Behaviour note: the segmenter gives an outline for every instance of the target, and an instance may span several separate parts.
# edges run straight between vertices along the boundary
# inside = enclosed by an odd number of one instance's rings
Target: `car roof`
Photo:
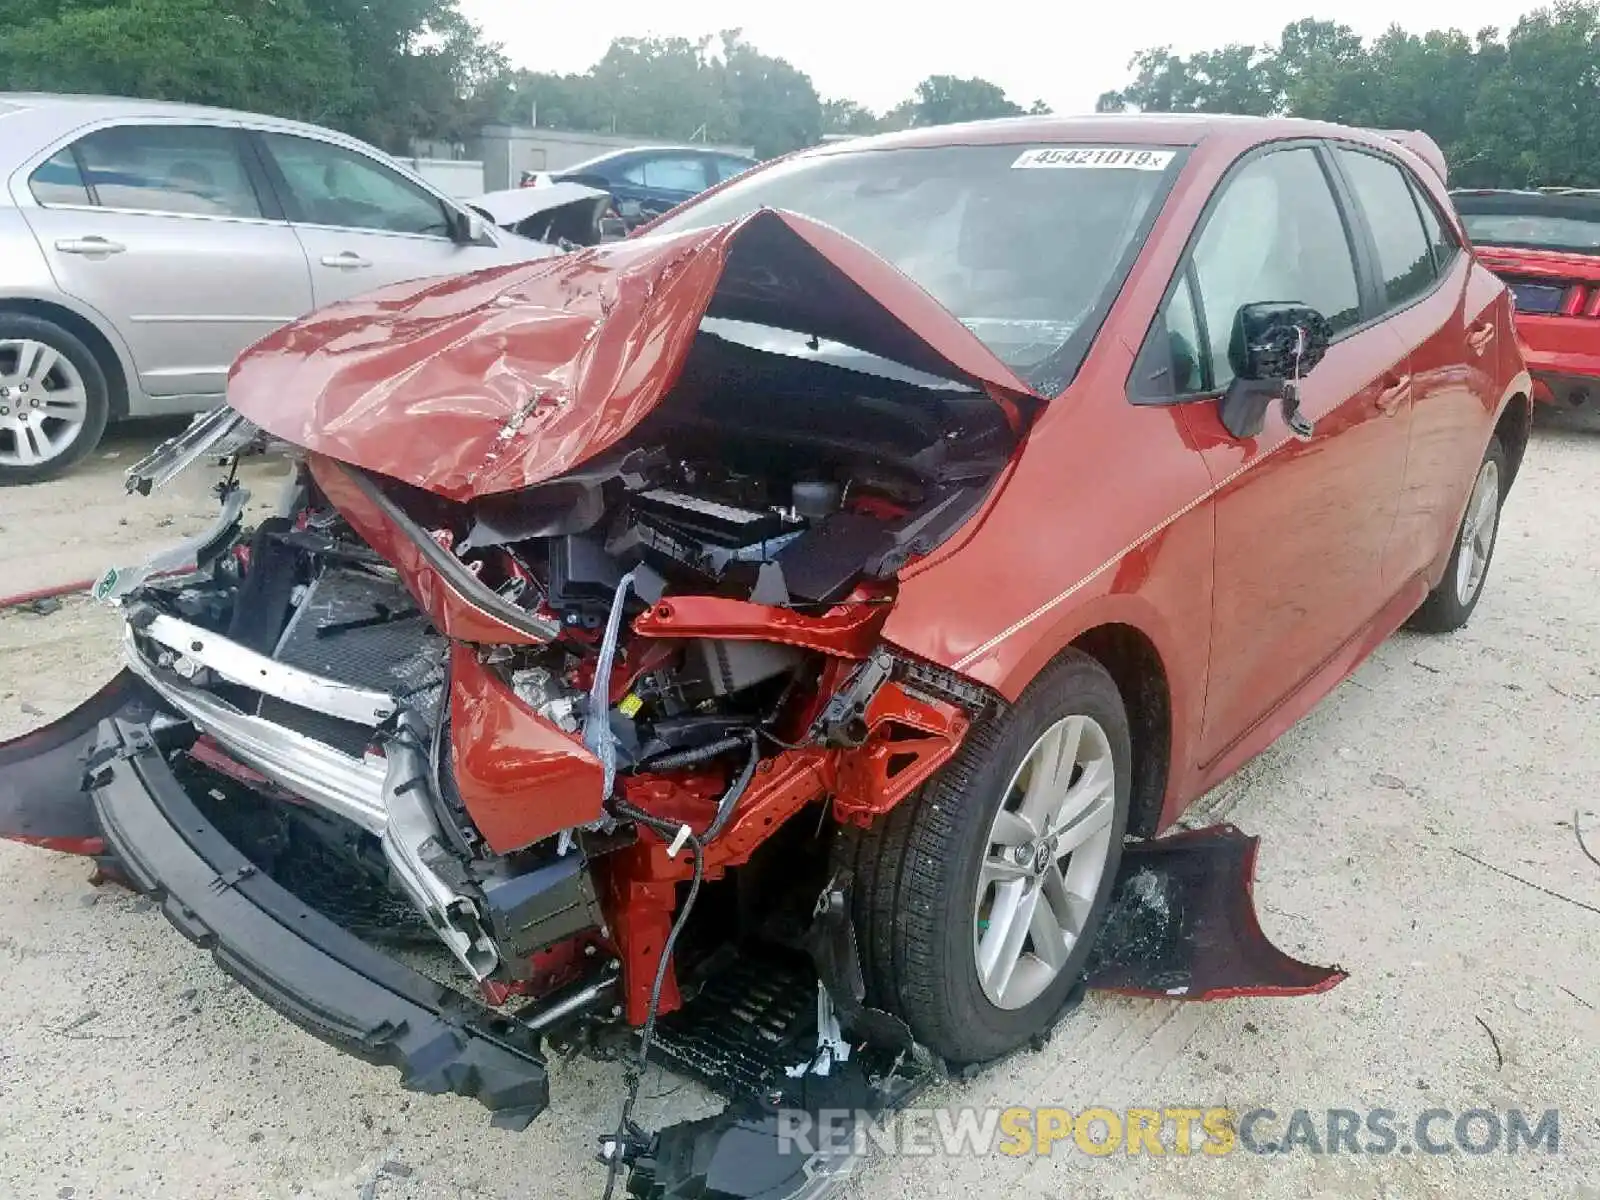
[[[171,101],[142,99],[106,95],[0,92],[0,103],[12,111],[44,111],[55,110],[95,118],[102,116],[154,116],[167,117],[187,115],[256,119],[262,115],[235,110]]]
[[[332,129],[261,113],[169,101],[141,99],[106,95],[0,92],[0,129],[9,135],[20,126],[27,126],[26,151],[31,152],[36,145],[89,124],[110,119],[157,119],[169,121],[186,117],[216,121],[237,121],[290,133],[300,133],[366,147],[366,143]],[[10,147],[13,154],[24,148]]]
[[[1013,143],[1035,140],[1046,143],[1115,143],[1135,145],[1193,146],[1215,138],[1246,144],[1299,137],[1337,137],[1389,148],[1402,144],[1399,134],[1296,118],[1204,113],[1106,113],[1075,116],[1026,116],[918,128],[827,143],[801,152],[807,155],[832,155],[901,147],[926,147]]]
[[[732,158],[753,163],[759,161],[747,155],[702,145],[661,144],[621,147],[603,152],[569,166],[552,170],[552,175],[581,170],[586,167],[606,163],[625,156],[663,154],[687,154],[699,157],[713,157]]]

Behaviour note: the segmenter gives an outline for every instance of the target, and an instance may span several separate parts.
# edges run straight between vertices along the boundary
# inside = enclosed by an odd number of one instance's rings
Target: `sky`
[[[1234,42],[1275,43],[1283,25],[1304,15],[1341,21],[1369,38],[1381,34],[1403,8],[1391,0],[1337,0],[1317,6],[1262,0],[1094,3],[1085,4],[990,0],[961,4],[946,0],[891,5],[864,0],[605,0],[568,7],[537,0],[461,0],[461,7],[520,68],[565,73],[583,72],[598,59],[615,36],[697,36],[737,27],[759,51],[786,59],[809,75],[824,99],[849,98],[881,113],[909,96],[918,82],[931,74],[978,76],[998,83],[1019,105],[1042,99],[1059,113],[1092,111],[1096,97],[1127,82],[1126,64],[1137,50],[1166,44],[1181,54]],[[1456,27],[1472,33],[1485,26],[1508,27],[1537,4],[1522,0],[1411,0],[1400,23],[1411,32]]]

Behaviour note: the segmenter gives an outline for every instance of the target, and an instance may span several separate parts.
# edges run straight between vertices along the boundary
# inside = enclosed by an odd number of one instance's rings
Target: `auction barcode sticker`
[[[1171,164],[1176,152],[1169,149],[1156,149],[1140,147],[1102,147],[1073,148],[1061,147],[1042,147],[1025,150],[1012,165],[1013,169],[1026,168],[1124,169],[1129,170],[1163,171]]]

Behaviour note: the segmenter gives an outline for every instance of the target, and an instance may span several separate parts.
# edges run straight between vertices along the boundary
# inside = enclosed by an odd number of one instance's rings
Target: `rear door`
[[[1482,306],[1470,284],[1472,265],[1413,173],[1397,159],[1365,146],[1338,144],[1334,157],[1355,204],[1363,214],[1379,284],[1383,319],[1407,347],[1410,365],[1407,378],[1411,399],[1409,456],[1394,525],[1383,555],[1384,586],[1393,592],[1430,567],[1453,532],[1487,434],[1486,419],[1474,376],[1479,361],[1496,362],[1492,313],[1484,331],[1473,332],[1483,319]]]
[[[503,246],[494,232],[483,245],[460,245],[451,237],[451,206],[440,196],[386,164],[354,148],[305,136],[261,130],[251,132],[309,262],[315,302],[317,308],[404,280],[468,272],[542,254],[537,244],[518,239]]]
[[[249,163],[239,129],[230,123],[138,122],[106,125],[46,152],[48,158],[29,171],[26,215],[61,289],[99,311],[117,327],[131,352],[143,391],[154,397],[216,397],[223,392],[227,370],[240,350],[312,308],[312,292],[304,254],[266,185]]]
[[[1237,163],[1220,185],[1155,330],[1171,343],[1173,384],[1189,434],[1218,488],[1212,502],[1216,528],[1210,670],[1199,758],[1203,767],[1221,757],[1372,619],[1385,599],[1379,563],[1395,515],[1406,455],[1407,354],[1398,336],[1378,319],[1361,233],[1340,197],[1328,150],[1319,143],[1286,143],[1260,148]],[[1234,316],[1244,303],[1290,301],[1311,305],[1331,321],[1336,335],[1326,357],[1300,385],[1300,411],[1315,424],[1309,441],[1292,435],[1277,404],[1270,405],[1263,430],[1254,438],[1236,439],[1221,425],[1217,400],[1233,380],[1228,351]]]

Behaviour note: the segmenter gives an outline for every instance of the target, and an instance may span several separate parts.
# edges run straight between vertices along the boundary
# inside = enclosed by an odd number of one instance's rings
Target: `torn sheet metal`
[[[1089,987],[1142,996],[1189,1000],[1217,1000],[1240,996],[1291,996],[1323,992],[1348,977],[1342,969],[1306,964],[1285,954],[1266,938],[1254,908],[1253,885],[1258,839],[1228,824],[1179,833],[1125,848],[1110,911],[1086,971]]]
[[[155,577],[192,572],[222,548],[237,530],[252,493],[235,484],[227,490],[222,501],[221,511],[211,525],[199,533],[157,553],[138,567],[109,567],[93,584],[92,595],[97,600],[108,603],[118,601]]]
[[[128,492],[146,495],[163,486],[204,455],[220,457],[239,452],[260,438],[260,430],[232,408],[222,405],[198,416],[184,432],[164,442],[148,455],[131,466],[124,475]]]
[[[290,443],[457,500],[514,491],[554,477],[616,444],[656,407],[674,384],[706,316],[782,328],[842,343],[928,374],[987,391],[999,404],[1039,396],[946,309],[894,267],[834,229],[795,214],[764,209],[730,224],[676,235],[632,238],[546,259],[452,278],[405,283],[312,314],[261,340],[236,363],[228,387],[230,403],[258,426]]]

